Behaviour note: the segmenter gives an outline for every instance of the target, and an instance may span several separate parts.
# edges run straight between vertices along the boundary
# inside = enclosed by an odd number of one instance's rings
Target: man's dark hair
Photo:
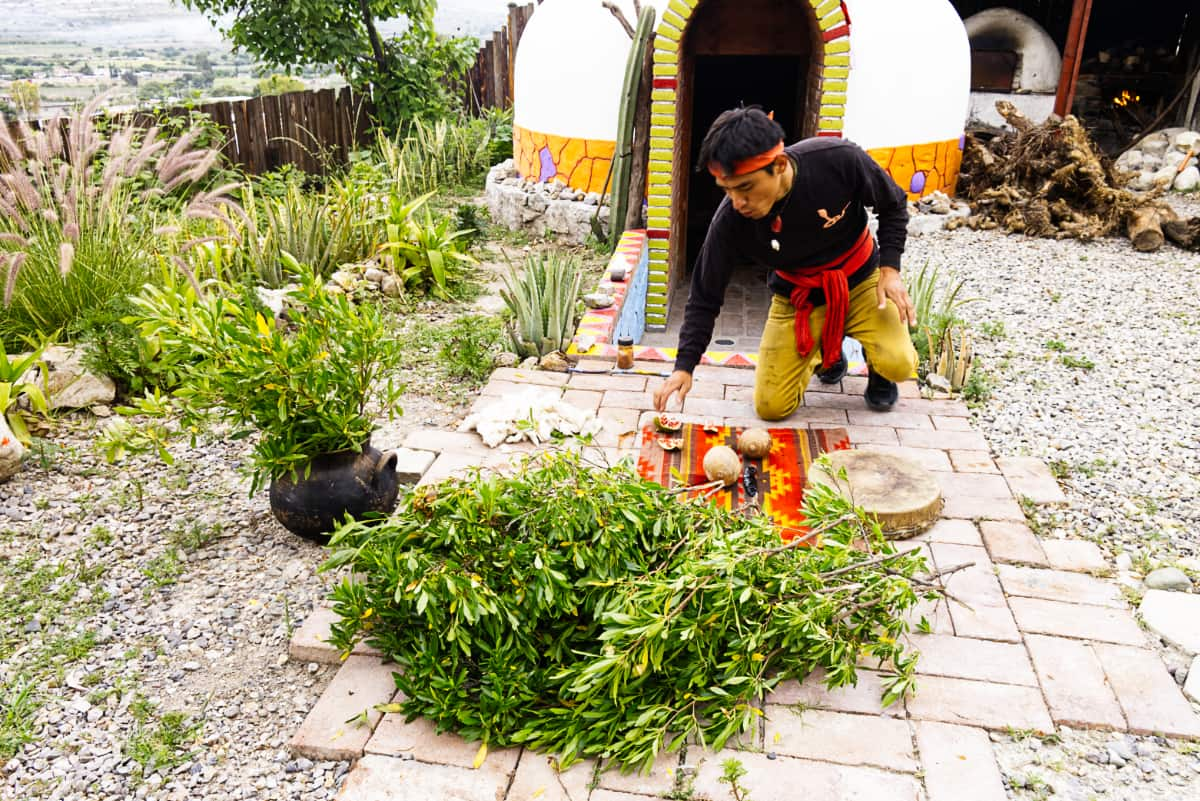
[[[721,113],[711,125],[701,145],[696,171],[705,171],[711,162],[717,163],[725,173],[732,173],[737,162],[759,155],[777,145],[784,137],[784,129],[757,106],[734,108]]]

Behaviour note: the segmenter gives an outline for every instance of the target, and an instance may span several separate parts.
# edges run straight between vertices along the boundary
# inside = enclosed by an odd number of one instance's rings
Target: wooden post
[[[1074,0],[1073,8],[1057,91],[1054,112],[1061,117],[1068,114],[1072,108],[1082,55],[1093,0]]]

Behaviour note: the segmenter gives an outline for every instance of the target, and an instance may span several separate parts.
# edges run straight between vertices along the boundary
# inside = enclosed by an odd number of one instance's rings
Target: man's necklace
[[[770,231],[774,234],[779,234],[782,229],[782,214],[790,200],[796,181],[796,166],[789,155],[789,163],[792,167],[792,180],[787,192],[784,197],[779,203],[780,207],[778,212],[774,216],[769,225]],[[770,246],[774,251],[779,252],[781,248],[778,238],[773,236],[770,240]]]

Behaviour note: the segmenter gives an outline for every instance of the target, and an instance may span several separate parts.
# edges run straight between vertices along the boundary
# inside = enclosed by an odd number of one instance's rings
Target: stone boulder
[[[1195,191],[1200,185],[1200,169],[1193,164],[1180,172],[1174,179],[1173,186],[1176,191],[1185,192]]]
[[[82,350],[64,346],[50,346],[43,352],[42,361],[46,365],[47,375],[44,382],[38,368],[23,379],[43,387],[48,405],[51,409],[70,409],[85,408],[98,404],[110,404],[115,400],[116,388],[112,378],[90,372],[82,363]]]

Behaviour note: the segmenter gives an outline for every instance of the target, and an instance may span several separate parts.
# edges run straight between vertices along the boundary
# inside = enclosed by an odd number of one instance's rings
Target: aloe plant
[[[510,331],[516,350],[522,355],[542,355],[557,350],[563,350],[574,333],[576,309],[582,278],[579,258],[555,253],[527,257],[523,272],[518,273],[514,267],[503,278],[505,286],[501,291],[501,295],[515,319]]]

